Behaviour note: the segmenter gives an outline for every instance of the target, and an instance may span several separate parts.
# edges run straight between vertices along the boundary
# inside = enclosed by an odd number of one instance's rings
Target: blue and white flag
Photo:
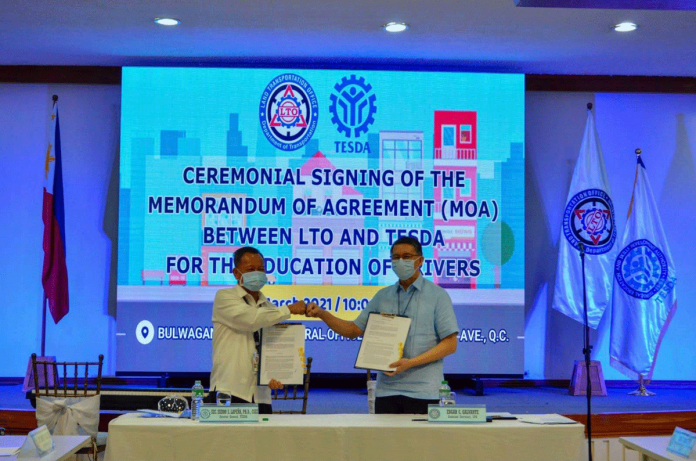
[[[615,283],[613,298],[610,349],[610,365],[636,381],[642,376],[646,381],[651,379],[660,343],[672,317],[676,311],[677,303],[675,284],[676,275],[669,247],[666,240],[658,210],[643,162],[639,155],[633,191],[626,227],[614,267]]]
[[[553,304],[553,308],[584,324],[583,285],[580,252],[581,243],[584,247],[587,305],[589,326],[596,329],[606,308],[611,302],[613,267],[617,252],[614,207],[592,111],[588,109],[588,115],[583,139],[568,195],[562,223]]]

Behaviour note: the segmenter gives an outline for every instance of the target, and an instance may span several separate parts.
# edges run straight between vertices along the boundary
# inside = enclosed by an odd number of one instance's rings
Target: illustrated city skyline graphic
[[[494,162],[491,176],[483,178],[478,172],[476,111],[434,111],[433,150],[430,156],[423,149],[424,133],[420,131],[382,131],[364,136],[370,150],[360,158],[351,159],[351,166],[369,169],[425,169],[424,162],[434,161],[433,170],[465,170],[467,179],[466,188],[434,188],[431,178],[418,188],[386,187],[310,186],[309,176],[314,168],[336,169],[331,158],[341,156],[329,148],[323,153],[318,139],[311,139],[301,151],[299,158],[285,158],[258,132],[255,159],[250,159],[248,146],[243,145],[238,114],[230,112],[224,163],[220,165],[220,157],[203,157],[200,151],[200,140],[188,137],[185,130],[159,130],[159,153],[153,137],[132,138],[131,168],[135,177],[137,171],[145,172],[146,177],[165,175],[173,179],[165,182],[168,195],[218,195],[227,193],[219,186],[198,185],[195,191],[176,183],[185,164],[204,166],[213,159],[216,166],[278,167],[299,168],[308,186],[264,187],[262,194],[252,186],[234,186],[234,195],[286,197],[288,203],[298,196],[315,197],[320,203],[328,197],[435,199],[436,215],[414,218],[298,216],[286,215],[262,216],[216,216],[194,215],[176,218],[187,223],[163,232],[172,216],[149,215],[132,207],[147,207],[147,196],[166,193],[146,186],[152,181],[134,182],[129,189],[121,189],[121,203],[129,213],[123,213],[121,238],[124,251],[119,252],[119,285],[162,284],[196,286],[235,284],[233,274],[211,273],[210,256],[230,257],[241,242],[228,246],[204,245],[200,230],[202,226],[275,227],[291,229],[296,243],[300,228],[318,227],[332,229],[336,235],[344,229],[372,228],[378,230],[380,236],[378,245],[356,245],[346,248],[338,246],[306,245],[277,246],[257,245],[267,258],[340,258],[358,260],[389,257],[390,245],[386,229],[438,229],[445,238],[445,246],[424,246],[424,257],[429,258],[480,259],[482,273],[477,277],[430,277],[442,286],[452,288],[523,288],[512,281],[524,279],[514,273],[522,270],[521,254],[514,252],[515,237],[508,222],[522,221],[524,213],[522,195],[514,192],[514,181],[505,181],[505,176],[522,175],[524,162],[522,143],[511,143],[507,161]],[[477,196],[495,198],[505,204],[498,222],[481,227],[475,220],[442,220],[437,212],[443,199],[477,200]],[[337,276],[319,273],[308,274],[272,273],[271,280],[278,284],[329,285],[381,285],[393,282],[391,275],[371,276],[367,273]],[[170,251],[169,231],[187,255],[202,255],[204,274],[165,273],[165,259]],[[146,232],[162,232],[161,245],[151,239],[145,247]]]

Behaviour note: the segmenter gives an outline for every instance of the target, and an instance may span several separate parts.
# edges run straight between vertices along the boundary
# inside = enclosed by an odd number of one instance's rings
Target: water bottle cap
[[[444,384],[448,384],[448,381],[444,380],[442,382],[443,386]]]
[[[196,384],[201,384],[201,381],[200,380],[196,380],[195,383]]]

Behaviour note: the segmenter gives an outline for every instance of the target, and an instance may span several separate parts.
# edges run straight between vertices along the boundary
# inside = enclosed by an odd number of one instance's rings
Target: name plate
[[[486,423],[486,409],[485,405],[449,405],[445,406],[433,405],[428,405],[428,422],[447,423]]]
[[[229,406],[219,406],[215,404],[203,404],[201,408],[200,417],[200,422],[223,423],[240,423],[259,422],[258,404],[232,404]]]
[[[39,456],[43,456],[51,452],[55,449],[55,445],[50,433],[46,425],[43,425],[35,429],[28,433],[30,437],[33,442],[37,452],[38,452]]]
[[[676,427],[668,445],[667,450],[685,458],[689,458],[696,442],[696,434],[680,427]]]

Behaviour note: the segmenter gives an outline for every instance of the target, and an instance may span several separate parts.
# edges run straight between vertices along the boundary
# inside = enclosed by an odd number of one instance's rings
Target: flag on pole
[[[51,118],[51,125],[48,145],[45,158],[45,182],[43,190],[43,208],[42,215],[44,226],[43,243],[44,257],[42,275],[42,281],[45,297],[48,301],[50,312],[56,324],[69,312],[68,279],[66,261],[66,249],[64,207],[61,148],[57,102],[54,102]]]
[[[651,379],[659,346],[677,306],[676,289],[676,273],[668,244],[666,240],[657,206],[654,199],[643,161],[638,154],[634,187],[625,230],[614,268],[614,285],[610,342],[610,365],[636,381],[642,376],[646,381]]]
[[[589,326],[596,329],[605,310],[611,301],[613,266],[617,251],[615,244],[616,236],[614,209],[600,145],[595,126],[593,114],[588,104],[587,121],[578,159],[574,171],[564,212],[560,239],[554,297],[552,307],[579,322],[584,323],[583,284],[580,251],[580,244],[584,245],[587,304]]]

